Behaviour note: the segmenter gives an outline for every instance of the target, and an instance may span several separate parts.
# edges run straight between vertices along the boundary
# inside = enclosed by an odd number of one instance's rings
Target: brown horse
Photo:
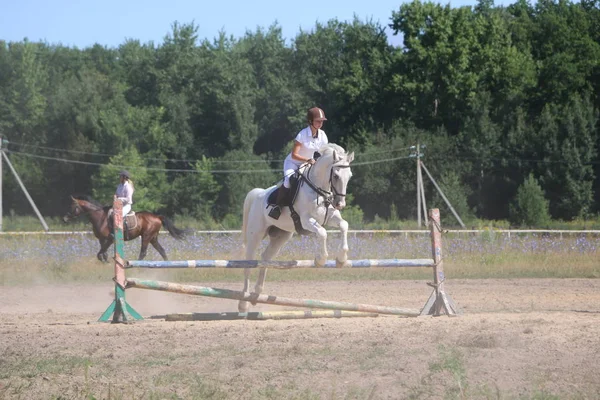
[[[91,198],[85,197],[80,197],[76,198],[71,196],[72,201],[70,211],[63,217],[64,223],[83,214],[87,214],[89,220],[92,224],[94,234],[99,241],[101,246],[100,250],[97,254],[97,258],[101,261],[108,262],[107,251],[114,241],[109,228],[108,221],[108,216],[111,206],[103,206]],[[164,226],[175,239],[181,240],[185,238],[185,231],[177,228],[170,220],[163,216],[147,212],[136,212],[137,224],[125,233],[126,241],[134,239],[141,235],[142,241],[141,248],[138,259],[141,260],[146,256],[148,244],[151,244],[160,254],[164,260],[168,260],[165,250],[158,241],[158,237],[161,226]]]

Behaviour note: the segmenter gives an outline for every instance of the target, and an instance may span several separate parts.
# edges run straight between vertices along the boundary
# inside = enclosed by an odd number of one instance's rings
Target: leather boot
[[[288,194],[291,190],[283,185],[279,188],[278,196],[277,194],[276,204],[282,207],[285,205],[285,201],[287,200]]]
[[[288,196],[287,196],[290,190],[284,186],[282,185],[278,190],[276,201],[276,205],[272,207],[268,215],[272,218],[276,220],[278,220],[281,214],[281,209],[283,206]]]

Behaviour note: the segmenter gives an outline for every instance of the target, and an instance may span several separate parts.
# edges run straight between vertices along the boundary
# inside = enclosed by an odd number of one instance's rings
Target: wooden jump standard
[[[248,294],[238,291],[133,278],[125,279],[125,268],[258,268],[262,267],[286,269],[295,268],[310,268],[315,266],[312,260],[281,261],[229,260],[150,261],[123,261],[123,242],[121,208],[120,202],[116,200],[114,209],[115,219],[115,300],[101,317],[99,321],[108,321],[110,314],[114,312],[112,322],[127,322],[132,319],[142,319],[125,301],[125,288],[138,288],[229,299],[249,301],[253,304],[257,303],[336,310],[342,310],[408,316],[431,315],[437,316],[441,315],[456,316],[459,310],[444,289],[445,276],[443,270],[440,217],[438,208],[429,211],[433,259],[414,259],[348,260],[347,266],[355,268],[382,267],[431,267],[434,271],[434,282],[427,284],[433,287],[433,291],[422,310],[342,302],[307,299],[295,299],[263,294],[252,293]],[[335,262],[328,261],[323,268],[335,268]]]

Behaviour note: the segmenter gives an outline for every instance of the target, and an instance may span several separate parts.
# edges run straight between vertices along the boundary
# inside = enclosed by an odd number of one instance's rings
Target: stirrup
[[[268,216],[276,220],[278,220],[281,214],[281,206],[277,205],[274,205],[269,212]]]

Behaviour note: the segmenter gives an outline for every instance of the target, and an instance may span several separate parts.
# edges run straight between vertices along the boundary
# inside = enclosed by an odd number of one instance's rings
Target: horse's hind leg
[[[262,254],[261,257],[264,260],[271,260],[277,256],[280,250],[287,241],[293,236],[293,232],[286,231],[273,227],[269,233],[270,237],[270,241],[267,247]]]
[[[270,236],[271,235],[269,244],[265,250],[262,254],[262,260],[271,260],[277,256],[280,250],[287,241],[292,237],[293,233],[277,229],[274,233],[270,232]],[[263,292],[265,279],[266,280],[267,268],[260,268],[258,278],[255,287],[255,293],[259,294]],[[256,303],[254,302],[251,304],[256,305]],[[271,228],[274,230],[276,228]]]
[[[154,239],[150,241],[150,242],[154,248],[158,251],[164,260],[164,261],[168,261],[168,258],[164,249],[160,244],[158,241],[158,237],[155,237]]]
[[[247,234],[246,247],[246,260],[250,260],[254,258],[256,250],[262,239],[262,235],[254,234]],[[251,270],[250,268],[244,268],[244,285],[243,290],[244,294],[249,295],[250,276]],[[249,301],[240,300],[238,304],[238,308],[239,312],[247,312],[249,308]]]

